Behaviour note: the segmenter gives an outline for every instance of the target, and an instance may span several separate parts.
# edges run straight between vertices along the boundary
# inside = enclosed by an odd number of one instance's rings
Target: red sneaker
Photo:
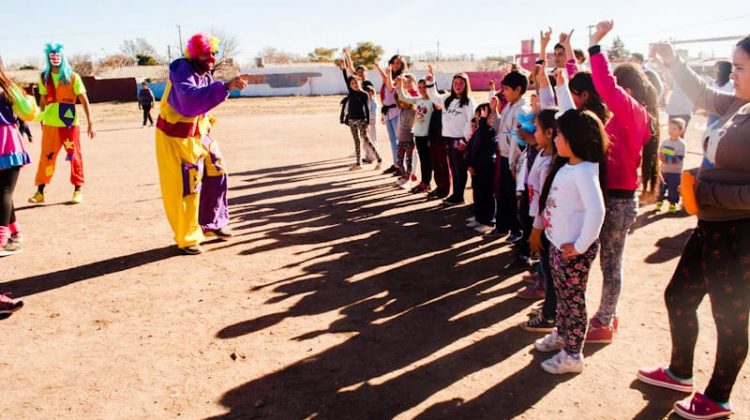
[[[723,407],[706,397],[700,393],[696,393],[693,397],[689,397],[674,404],[674,411],[681,417],[692,420],[702,420],[722,418],[728,417],[732,414],[732,410]]]
[[[24,304],[22,300],[18,299],[11,299],[8,295],[0,293],[0,315],[9,315],[21,309]]]
[[[604,325],[595,317],[590,320],[585,343],[605,344],[609,344],[613,341],[614,329],[611,325]]]
[[[540,300],[545,298],[545,290],[537,287],[530,285],[517,293],[515,297],[526,300]]]
[[[665,368],[659,368],[650,370],[640,369],[637,374],[637,377],[640,381],[650,385],[666,388],[682,392],[691,393],[693,392],[693,383],[692,379],[681,381],[675,379],[669,374]]]
[[[613,321],[612,325],[614,332],[616,332],[618,331],[619,323],[619,318],[616,314],[613,318]]]

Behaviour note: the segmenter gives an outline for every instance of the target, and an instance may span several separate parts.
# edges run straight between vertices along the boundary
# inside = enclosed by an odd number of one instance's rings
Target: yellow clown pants
[[[199,244],[205,240],[198,218],[199,208],[199,195],[203,170],[203,162],[207,153],[201,142],[200,136],[181,138],[167,136],[163,131],[156,129],[156,150],[163,204],[166,215],[174,234],[174,239],[179,248],[183,248]]]

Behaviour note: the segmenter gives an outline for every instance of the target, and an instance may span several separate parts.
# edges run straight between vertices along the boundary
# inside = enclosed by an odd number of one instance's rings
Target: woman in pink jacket
[[[607,173],[605,197],[606,215],[600,236],[601,245],[600,262],[603,274],[603,287],[599,310],[590,321],[586,340],[590,343],[610,343],[618,326],[616,311],[623,281],[623,268],[622,264],[627,234],[636,217],[638,204],[636,193],[638,186],[638,171],[641,161],[641,152],[644,145],[653,136],[651,127],[658,127],[657,93],[643,72],[636,66],[629,64],[620,65],[612,72],[607,58],[598,43],[613,29],[613,21],[599,22],[591,39],[590,55],[591,77],[596,91],[611,115],[605,127],[610,143],[607,164]],[[573,91],[573,98],[579,108],[595,96]]]

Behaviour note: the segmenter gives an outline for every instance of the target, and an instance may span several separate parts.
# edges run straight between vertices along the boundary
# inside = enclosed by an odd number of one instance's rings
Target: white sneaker
[[[474,230],[483,235],[485,235],[493,231],[494,227],[482,224],[477,224],[479,225],[474,228]]]
[[[553,374],[576,373],[582,373],[584,366],[584,359],[582,354],[575,355],[570,355],[563,349],[553,357],[541,363],[541,367],[547,372]]]
[[[542,338],[535,341],[534,345],[537,350],[541,352],[551,352],[555,351],[560,350],[564,347],[564,340],[558,335],[557,328],[555,328],[548,334]]]
[[[474,216],[470,216],[472,217],[467,218],[466,221],[469,222],[476,222],[476,217]]]
[[[476,221],[477,220],[471,220],[473,221],[469,221],[466,225],[467,228],[471,228],[472,229],[477,227],[481,224]]]

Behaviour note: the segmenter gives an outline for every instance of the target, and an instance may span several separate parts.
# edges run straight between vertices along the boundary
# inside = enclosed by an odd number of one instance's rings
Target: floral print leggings
[[[556,323],[558,335],[565,341],[564,349],[569,354],[579,354],[582,350],[588,324],[585,293],[590,269],[599,249],[599,241],[597,240],[591,245],[587,251],[572,258],[568,259],[563,258],[561,250],[550,244],[550,261],[551,271],[557,296],[557,312]]]
[[[670,371],[677,376],[684,378],[692,378],[694,352],[700,326],[696,310],[707,293],[710,299],[713,315],[717,328],[718,346],[713,374],[704,394],[713,401],[728,402],[734,382],[748,354],[748,317],[750,310],[750,238],[750,219],[739,221],[715,222],[700,221],[686,245],[674,274],[665,292],[665,299],[669,317],[672,345]]]
[[[398,141],[398,162],[397,166],[401,167],[404,176],[411,176],[413,172],[413,160],[414,156],[415,144],[414,140],[409,141]]]
[[[369,130],[369,125],[365,120],[357,119],[349,120],[349,126],[354,140],[356,157],[356,164],[360,166],[362,162],[361,153],[363,142],[372,149],[378,162],[382,161],[375,145],[373,144],[368,132]]]

